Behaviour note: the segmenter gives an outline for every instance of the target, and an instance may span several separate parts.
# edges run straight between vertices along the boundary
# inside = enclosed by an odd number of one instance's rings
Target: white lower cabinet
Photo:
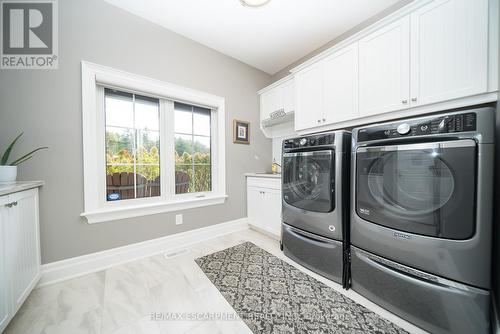
[[[272,179],[268,178],[248,177],[247,180],[247,212],[249,223],[250,225],[266,232],[279,239],[281,234],[281,180],[278,178]]]
[[[31,189],[0,197],[0,322],[0,332],[2,332],[28,296],[39,280],[41,264],[40,257],[39,225],[38,214],[38,189]]]
[[[8,260],[6,243],[5,241],[7,240],[6,231],[7,207],[4,205],[7,204],[7,196],[3,197],[0,197],[0,334],[8,323],[11,317],[10,304],[9,283],[7,279],[7,260]]]

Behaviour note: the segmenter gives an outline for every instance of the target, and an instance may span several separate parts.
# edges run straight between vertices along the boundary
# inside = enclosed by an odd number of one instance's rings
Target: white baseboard
[[[206,227],[163,237],[103,251],[50,263],[42,265],[42,271],[40,280],[37,287],[39,287],[95,272],[124,263],[180,248],[206,240],[227,234],[243,230],[248,229],[248,218],[239,219]]]
[[[281,236],[275,232],[270,230],[264,229],[262,228],[249,223],[249,228],[265,235],[269,236],[269,237],[278,241],[282,240],[281,239]]]

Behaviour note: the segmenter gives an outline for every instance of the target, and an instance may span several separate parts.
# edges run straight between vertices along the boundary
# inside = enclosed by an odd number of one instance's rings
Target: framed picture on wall
[[[233,141],[234,143],[243,144],[248,144],[250,143],[249,138],[250,133],[249,132],[250,123],[248,122],[234,119],[233,122]]]

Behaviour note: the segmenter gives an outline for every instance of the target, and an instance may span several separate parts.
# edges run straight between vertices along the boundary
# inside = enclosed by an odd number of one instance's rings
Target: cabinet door
[[[290,112],[295,111],[294,90],[294,81],[293,79],[283,83],[280,87],[281,91],[282,107],[283,108],[285,112]]]
[[[345,48],[330,56],[324,60],[324,85],[323,89],[324,103],[324,110],[326,123],[333,123],[353,119],[359,117],[358,106],[358,44],[356,43]]]
[[[9,202],[8,196],[0,197],[0,333],[4,330],[7,325],[10,318],[11,311],[10,308],[11,303],[10,292],[10,286],[7,261],[9,256],[7,247],[6,245],[8,238],[7,224],[9,223],[9,210],[6,206]]]
[[[27,191],[16,193],[10,196],[10,201],[14,203],[13,207],[9,209],[10,221],[8,224],[8,233],[9,237],[7,242],[10,256],[12,300],[15,313],[29,294],[38,280],[40,275],[40,255],[39,236],[38,213],[38,200],[37,189],[32,189]]]
[[[359,110],[361,116],[369,116],[401,109],[408,108],[409,104],[409,35],[409,15],[384,27],[359,41]]]
[[[301,130],[321,125],[323,117],[323,70],[322,63],[320,62],[296,74],[295,79],[295,130]]]
[[[247,214],[249,223],[255,226],[262,228],[263,224],[262,223],[262,212],[263,208],[261,207],[263,200],[263,194],[262,189],[253,187],[247,187]]]
[[[265,92],[261,94],[260,93],[259,99],[260,97],[260,119],[261,121],[269,117],[269,111],[271,107],[271,101],[270,97],[269,92]]]
[[[281,103],[281,92],[278,86],[274,88],[269,90],[262,94],[261,95],[261,120],[270,118],[270,113],[274,112],[282,108]]]
[[[247,189],[247,214],[250,224],[270,233],[271,233],[278,237],[280,236],[281,226],[281,191],[277,189],[262,188],[250,186]]]
[[[480,93],[487,92],[488,34],[488,0],[437,0],[411,13],[411,100],[412,106],[427,104]]]
[[[261,209],[260,209],[263,214],[263,221],[264,229],[273,234],[279,237],[281,233],[281,210],[282,206],[281,199],[281,191],[276,189],[263,189],[263,198]]]

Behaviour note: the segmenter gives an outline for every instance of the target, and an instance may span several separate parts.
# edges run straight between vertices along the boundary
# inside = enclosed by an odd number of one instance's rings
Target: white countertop
[[[8,195],[9,194],[26,190],[43,186],[45,182],[41,181],[14,181],[16,182],[1,183],[0,181],[0,196]]]
[[[280,179],[281,178],[281,174],[263,173],[245,173],[244,175],[247,177],[252,177],[269,178],[276,178]]]

